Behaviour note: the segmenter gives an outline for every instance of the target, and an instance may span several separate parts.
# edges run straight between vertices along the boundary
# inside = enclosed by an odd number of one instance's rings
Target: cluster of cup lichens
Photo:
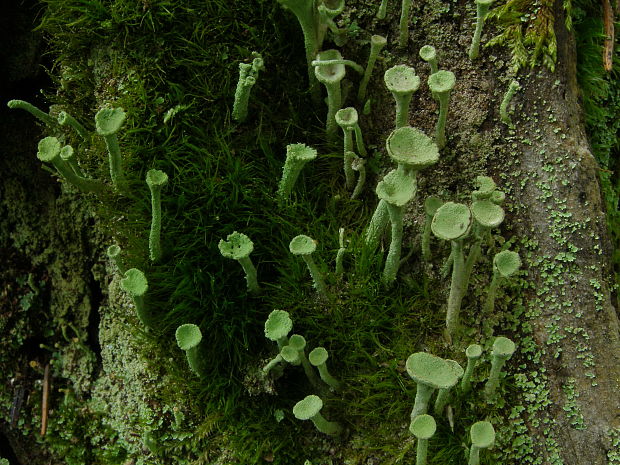
[[[427,221],[422,238],[422,247],[424,259],[431,260],[429,229],[437,238],[451,242],[451,251],[442,271],[446,276],[451,268],[452,276],[446,316],[446,325],[449,338],[454,336],[458,327],[461,302],[466,293],[473,268],[481,258],[484,245],[492,245],[493,241],[491,231],[502,223],[505,215],[501,205],[505,199],[505,194],[497,188],[491,177],[480,176],[476,178],[477,189],[471,193],[471,204],[449,202],[443,203],[438,197],[429,197],[425,203],[426,217]],[[506,250],[498,253],[493,259],[494,267],[493,280],[488,292],[487,302],[483,308],[487,315],[492,311],[496,293],[500,283],[517,272],[521,264],[518,253]],[[465,252],[465,245],[469,245],[467,256]]]
[[[307,344],[305,338],[298,334],[289,335],[293,327],[293,323],[288,312],[281,310],[273,310],[265,323],[265,335],[267,339],[276,342],[278,349],[278,354],[267,363],[262,370],[262,376],[277,375],[281,374],[282,367],[286,365],[301,366],[312,386],[320,392],[327,388],[334,391],[340,391],[341,383],[329,373],[326,362],[329,356],[328,351],[323,347],[316,347],[306,356]],[[293,409],[294,416],[301,420],[312,420],[319,432],[331,435],[339,435],[342,431],[342,426],[338,423],[326,420],[320,412],[323,406],[323,402],[320,396],[312,394],[307,396],[296,404]]]
[[[417,384],[416,395],[411,415],[410,431],[417,439],[417,458],[416,465],[425,465],[429,440],[434,434],[436,430],[435,418],[443,415],[452,398],[458,395],[468,395],[472,388],[472,376],[477,363],[483,352],[482,346],[473,343],[466,349],[467,365],[465,371],[456,361],[441,358],[424,352],[413,353],[406,361],[406,371]],[[489,401],[493,401],[497,394],[504,364],[515,351],[515,344],[507,337],[497,337],[494,341],[491,354],[491,370],[484,388],[484,397]],[[470,430],[471,447],[469,449],[469,465],[479,465],[479,450],[493,446],[495,434],[493,427],[487,420],[474,423]],[[434,417],[429,414],[431,397],[437,391],[433,409]]]
[[[61,138],[53,137],[46,137],[39,142],[37,156],[42,162],[52,164],[65,180],[83,192],[101,194],[107,190],[107,186],[101,181],[86,177],[77,157],[76,152],[71,145],[62,145]],[[128,194],[129,191],[122,167],[122,156],[117,135],[126,121],[126,112],[121,108],[103,108],[97,112],[94,119],[96,133],[103,138],[107,149],[110,177],[113,189],[120,194]],[[151,193],[152,218],[149,239],[150,258],[154,262],[160,261],[162,254],[162,250],[160,242],[162,217],[161,210],[161,191],[168,181],[168,176],[162,171],[153,169],[148,171],[146,178],[146,182]],[[57,118],[22,100],[12,100],[8,102],[9,108],[22,109],[27,111],[47,125],[52,131],[66,125],[71,128],[85,141],[89,142],[92,134],[79,122],[72,116],[65,111],[59,111]]]

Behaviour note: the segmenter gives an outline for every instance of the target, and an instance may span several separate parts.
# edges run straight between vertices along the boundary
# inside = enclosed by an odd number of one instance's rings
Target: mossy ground
[[[55,406],[45,443],[69,464],[150,463],[304,463],[390,463],[412,460],[415,445],[406,429],[415,387],[404,371],[406,356],[421,349],[464,362],[463,353],[447,348],[443,340],[445,290],[434,266],[406,265],[397,288],[387,291],[380,285],[381,258],[361,253],[361,234],[376,202],[370,187],[360,201],[350,201],[343,186],[341,157],[323,138],[323,109],[315,113],[309,104],[299,30],[292,18],[273,1],[210,1],[182,2],[46,0],[40,29],[49,36],[55,63],[51,73],[59,89],[47,98],[92,129],[93,114],[104,104],[123,106],[129,118],[120,140],[132,193],[128,199],[111,194],[99,199],[82,197],[106,234],[122,247],[126,265],[143,269],[149,280],[149,307],[161,318],[161,326],[152,332],[141,331],[112,269],[99,270],[100,276],[112,276],[105,305],[100,306],[101,369],[86,390],[79,366],[62,375],[51,397]],[[326,394],[327,418],[343,421],[348,433],[342,441],[326,438],[292,416],[292,406],[311,391],[300,370],[287,368],[285,375],[267,388],[256,381],[255,372],[274,354],[274,346],[263,337],[263,322],[274,307],[291,312],[295,331],[304,335],[311,347],[322,345],[330,351],[332,372],[346,384],[342,394]],[[494,102],[464,86],[454,95],[454,117],[449,124],[453,147],[431,176],[421,178],[419,198],[438,191],[447,199],[465,199],[502,133],[487,122]],[[444,418],[430,448],[430,463],[463,463],[468,425],[505,406],[490,407],[476,396],[455,401],[454,430]],[[466,43],[470,32],[449,26],[463,9],[430,1],[413,12],[423,31],[436,24],[434,37],[412,32],[414,44]],[[287,143],[304,142],[319,148],[320,160],[305,169],[291,201],[281,206],[274,197]],[[151,167],[167,172],[171,180],[163,194],[163,261],[151,266],[147,257],[150,202],[144,176]],[[248,123],[239,126],[229,121],[238,62],[250,59],[252,50],[263,54],[267,68],[254,88]],[[260,297],[247,295],[241,266],[220,256],[217,242],[236,229],[255,241],[254,259],[264,291]],[[183,323],[199,323],[208,343],[209,374],[202,380],[192,376],[174,341],[174,328]],[[317,299],[303,261],[287,252],[289,239],[302,232],[318,240],[317,258],[326,274],[332,297],[328,302]],[[372,19],[374,5],[368,2],[342,16],[351,39],[346,49],[363,58],[368,33],[395,31],[395,21],[385,24]],[[79,151],[80,161],[91,176],[107,179],[105,147],[98,137],[82,142],[68,130],[64,135]],[[492,334],[492,323],[470,313],[483,294],[490,263],[484,261],[471,298],[466,302],[465,323],[473,327],[466,342]],[[373,150],[369,185],[386,160],[381,146],[392,113],[375,111],[372,125],[364,129]],[[413,101],[415,125],[432,134],[436,107],[428,95],[420,94]],[[461,79],[476,79],[462,52],[443,48],[443,63],[461,69]],[[333,275],[340,226],[345,228],[350,252],[345,259],[345,277]],[[57,356],[66,361],[69,348],[92,374],[82,339],[63,341]],[[418,61],[397,52],[386,56],[383,68],[410,59],[420,74],[428,73]],[[422,210],[417,206],[407,219],[408,226],[421,225]],[[373,98],[373,108],[392,105],[386,92]],[[504,68],[509,60],[500,53],[485,68]],[[418,247],[413,233],[404,251]],[[373,84],[381,85],[378,71]],[[484,379],[486,364],[477,378]],[[103,242],[97,252],[103,258]]]

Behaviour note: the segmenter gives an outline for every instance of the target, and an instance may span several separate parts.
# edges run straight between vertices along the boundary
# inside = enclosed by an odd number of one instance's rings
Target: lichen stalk
[[[386,259],[382,280],[384,285],[390,285],[395,281],[399,266],[402,246],[403,224],[403,213],[404,207],[393,205],[387,202],[387,206],[389,217],[391,224],[391,240],[388,253]]]
[[[360,126],[359,123],[354,127],[356,146],[358,151],[361,157],[367,157],[367,153],[363,139],[362,131]]]
[[[430,240],[431,238],[431,226],[432,216],[427,214],[425,223],[422,235],[421,245],[422,257],[425,262],[430,262],[431,258]]]
[[[463,245],[462,240],[451,241],[453,253],[452,278],[446,317],[446,325],[448,334],[451,338],[458,328],[460,307],[463,295],[464,263]]]
[[[257,271],[250,257],[243,257],[238,260],[243,269],[245,273],[245,277],[248,291],[254,294],[260,293],[260,287],[257,280]]]
[[[308,269],[313,280],[313,284],[319,295],[325,297],[328,295],[327,288],[324,281],[321,273],[318,267],[314,261],[311,255],[302,255],[303,259],[307,265]]]
[[[20,109],[24,110],[28,112],[41,121],[47,125],[53,128],[57,125],[57,121],[52,117],[35,106],[25,101],[21,100],[10,100],[7,104],[8,107],[12,109]]]
[[[344,273],[343,260],[346,249],[344,242],[344,228],[339,228],[339,247],[336,258],[336,263],[335,272],[337,276],[341,276]]]
[[[318,12],[315,6],[314,0],[278,0],[283,6],[291,10],[296,17],[301,27],[304,40],[304,45],[306,56],[309,85],[313,99],[316,105],[320,102],[320,96],[318,82],[314,74],[311,64],[321,47],[319,41],[318,22]]]
[[[449,101],[449,94],[436,94],[440,104],[439,116],[436,127],[436,142],[437,146],[441,149],[445,147],[446,143],[445,129],[447,117]]]
[[[322,416],[319,412],[311,419],[317,429],[321,432],[325,434],[332,435],[339,435],[342,431],[342,426],[338,423],[329,421]]]
[[[435,389],[427,385],[421,383],[417,383],[417,387],[415,399],[413,408],[411,414],[411,420],[415,419],[419,415],[426,414],[428,410],[428,405],[431,397]]]
[[[427,461],[428,443],[428,439],[419,438],[417,441],[416,456],[416,465],[426,465]]]
[[[251,71],[251,65],[243,63],[239,63],[239,78],[235,92],[232,116],[237,122],[244,122],[247,118],[250,94],[252,89],[256,82],[256,77],[247,74]]]
[[[399,46],[404,49],[407,46],[409,37],[409,19],[412,2],[412,0],[402,0],[401,14],[400,18],[399,29]]]
[[[122,159],[118,139],[116,135],[111,135],[103,137],[108,151],[109,157],[110,174],[113,186],[118,190],[123,190],[124,178],[122,171]]]
[[[146,177],[147,182],[151,195],[151,205],[152,217],[149,238],[149,254],[151,261],[157,262],[162,258],[161,237],[161,225],[162,221],[161,202],[161,191],[163,186],[167,183],[168,177],[164,172],[157,170],[149,170]]]
[[[389,216],[387,202],[381,199],[378,204],[367,228],[365,242],[367,247],[368,247],[372,250],[376,249],[387,224],[389,220]]]
[[[396,118],[395,122],[396,128],[400,128],[408,125],[409,115],[409,107],[414,93],[407,93],[407,94],[395,96],[396,108]]]
[[[105,185],[98,181],[78,176],[70,166],[62,160],[52,162],[54,166],[58,171],[67,181],[75,186],[83,192],[94,193],[102,193],[105,189]]]
[[[84,140],[88,140],[89,134],[87,130],[72,116],[64,111],[60,111],[58,118],[58,123],[61,125],[68,125],[76,131]]]
[[[438,416],[442,414],[444,409],[448,402],[449,398],[450,390],[448,389],[440,389],[436,398],[434,406],[434,414]]]
[[[470,358],[468,357],[467,365],[460,385],[461,391],[463,393],[468,393],[471,389],[471,380],[475,367],[477,363],[477,359]]]
[[[282,355],[279,354],[271,360],[262,368],[262,372],[263,376],[267,376],[273,368],[274,368],[278,365],[283,361]]]
[[[470,48],[469,53],[470,60],[474,60],[478,57],[482,30],[487,13],[492,2],[492,0],[477,0],[476,3],[477,8],[476,23],[476,27]]]
[[[356,198],[360,195],[365,184],[366,178],[366,173],[365,164],[366,160],[360,158],[356,158],[353,162],[352,166],[354,170],[358,171],[359,175],[355,188],[351,196],[352,200]]]
[[[345,137],[345,145],[344,162],[345,184],[346,188],[350,190],[354,187],[355,179],[355,173],[352,167],[352,164],[356,157],[356,154],[350,150],[346,151],[346,135]],[[346,131],[350,136],[352,133],[352,131]]]
[[[373,71],[377,59],[381,51],[387,43],[386,38],[378,35],[372,35],[370,43],[370,52],[369,57],[358,91],[357,97],[360,102],[364,100],[366,96],[367,87]],[[383,6],[384,10],[383,13],[385,18],[385,8],[387,5],[387,0],[383,0],[383,1],[379,9],[380,12]],[[379,15],[377,15],[378,19]]]
[[[332,137],[336,134],[338,125],[335,120],[335,114],[341,107],[342,101],[341,87],[339,81],[338,83],[328,84],[326,85],[328,110],[326,124],[326,132],[328,136]]]
[[[479,465],[479,458],[480,448],[472,444],[470,448],[469,458],[468,461],[468,465]]]
[[[500,375],[506,360],[505,358],[497,357],[493,356],[491,359],[491,368],[490,372],[489,377],[485,386],[484,393],[486,398],[489,399],[493,398],[498,387],[499,387]]]
[[[483,307],[483,314],[488,316],[488,315],[492,314],[494,308],[494,304],[498,288],[502,279],[499,273],[494,269],[492,280],[489,286],[487,293],[487,298]]]
[[[388,0],[382,0],[376,15],[377,20],[378,19],[385,19],[387,12]]]
[[[508,113],[508,107],[512,99],[516,93],[520,88],[519,83],[515,80],[511,81],[507,90],[500,105],[500,120],[510,128],[514,128],[514,125]]]

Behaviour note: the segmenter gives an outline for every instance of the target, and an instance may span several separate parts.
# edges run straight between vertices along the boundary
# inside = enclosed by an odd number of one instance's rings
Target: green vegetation
[[[355,435],[343,441],[342,455],[355,464],[380,458],[394,464],[412,453],[402,429],[416,387],[403,378],[402,362],[421,344],[441,357],[465,358],[456,348],[446,348],[441,339],[443,300],[436,282],[400,263],[396,286],[387,294],[381,287],[382,257],[367,253],[362,232],[375,199],[356,188],[351,201],[343,188],[340,154],[333,153],[307,101],[305,66],[302,48],[288,39],[298,34],[287,15],[269,1],[207,2],[197,7],[191,2],[88,2],[48,0],[40,28],[50,35],[63,87],[48,98],[81,121],[91,121],[90,111],[105,104],[127,109],[126,130],[117,135],[125,169],[123,173],[133,198],[119,198],[106,191],[97,199],[79,198],[100,215],[101,228],[123,247],[123,267],[143,270],[149,278],[148,309],[157,315],[157,328],[146,333],[122,312],[128,306],[121,293],[110,293],[111,314],[104,318],[102,339],[118,365],[106,363],[90,402],[72,394],[52,393],[57,406],[45,442],[69,464],[158,463],[202,464],[222,460],[228,463],[302,463],[308,456],[315,463],[327,463],[333,444],[290,416],[291,407],[310,390],[299,368],[293,363],[283,375],[259,379],[262,365],[286,353],[293,322],[311,346],[327,346],[342,383],[339,395],[320,393],[330,410],[327,416],[342,421]],[[431,463],[457,463],[463,459],[462,444],[475,417],[493,415],[496,407],[484,405],[475,388],[467,399],[452,392],[447,404],[458,409],[453,433],[445,419],[437,420],[437,433],[430,442]],[[325,264],[344,245],[336,239],[342,226],[349,240],[341,268],[347,273],[323,272],[324,288],[334,301],[319,300],[307,288],[307,269],[286,251],[289,239],[304,230],[321,245],[316,253]],[[241,129],[230,122],[230,106],[237,74],[236,63],[259,48],[282,79],[262,79],[252,90],[258,96],[247,103],[255,118]],[[151,213],[144,175],[150,167],[170,173],[169,194],[161,200],[167,216],[162,219],[170,250],[154,265],[148,259],[148,229]],[[219,239],[241,229],[257,242],[255,255],[265,292],[252,297],[249,279],[218,253]],[[285,195],[291,202],[278,202],[275,192],[287,145],[294,142],[313,145],[321,155]],[[203,359],[209,361],[201,379],[190,375],[183,356],[174,343],[174,334],[186,321],[195,321],[207,343],[200,344]],[[94,179],[105,178],[104,142],[72,131],[66,138],[79,150],[81,168]],[[262,326],[275,307],[287,330],[277,338],[279,349],[262,338]],[[367,135],[370,150],[381,143],[372,129]],[[376,160],[368,159],[370,179],[376,174]],[[74,343],[80,360],[87,360],[86,351]],[[382,232],[390,216],[384,201]],[[467,304],[475,309],[479,300],[475,294]],[[25,299],[27,285],[19,287]],[[128,379],[114,383],[114,376]],[[58,383],[70,383],[58,375]]]

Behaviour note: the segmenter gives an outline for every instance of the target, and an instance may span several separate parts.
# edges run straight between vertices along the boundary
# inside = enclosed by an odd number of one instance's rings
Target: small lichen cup
[[[415,74],[414,68],[404,65],[396,65],[385,72],[384,77],[384,81],[388,89],[392,94],[396,103],[396,114],[395,121],[396,129],[408,125],[410,103],[414,92],[417,91],[420,85],[420,77]]]
[[[435,73],[430,75],[428,79],[428,85],[433,95],[439,100],[440,108],[439,115],[436,127],[436,135],[435,139],[437,146],[441,149],[445,147],[447,140],[446,141],[445,129],[449,104],[450,94],[455,85],[456,81],[454,73],[444,70],[440,70]]]
[[[325,434],[336,436],[342,433],[343,428],[339,423],[328,421],[321,415],[320,411],[323,406],[323,401],[317,395],[309,395],[295,405],[293,409],[293,413],[296,418],[300,420],[311,420],[319,431]]]
[[[47,163],[51,163],[65,180],[75,186],[83,192],[100,193],[105,190],[105,185],[97,181],[79,176],[75,172],[73,169],[61,156],[63,148],[57,138],[53,137],[47,137],[38,142],[38,147],[37,158],[42,162]]]
[[[474,370],[477,362],[482,355],[483,350],[481,346],[477,344],[472,344],[467,347],[466,352],[466,356],[468,361],[460,386],[462,393],[468,393],[471,389],[471,381]]]
[[[322,274],[311,255],[316,249],[316,242],[310,237],[306,235],[298,235],[291,240],[289,247],[290,252],[294,255],[301,256],[306,264],[311,276],[313,280],[313,284],[319,295],[323,297],[328,297],[328,292]]]
[[[341,383],[335,378],[330,374],[326,364],[329,355],[326,349],[322,347],[317,347],[309,353],[308,358],[311,365],[317,368],[321,379],[333,389],[337,391],[341,388]]]
[[[480,462],[479,457],[480,450],[488,448],[494,444],[495,438],[495,431],[491,423],[487,421],[480,421],[475,423],[474,423],[470,429],[470,437],[472,444],[469,451],[468,465],[479,465]]]
[[[418,352],[409,356],[406,362],[406,370],[410,377],[416,382],[417,386],[415,401],[411,414],[412,421],[419,415],[427,414],[430,399],[434,391],[438,389],[449,389],[456,385],[462,374],[462,370],[460,375],[451,361],[446,360],[431,354],[423,352]]]
[[[483,314],[488,315],[492,314],[494,308],[494,304],[499,287],[501,283],[515,274],[521,268],[521,262],[519,254],[516,252],[506,250],[496,254],[493,260],[493,275],[491,283],[487,292],[487,298],[483,307]]]
[[[227,236],[226,240],[219,240],[218,247],[222,256],[236,260],[240,263],[245,273],[247,288],[249,292],[256,294],[260,292],[260,287],[257,278],[257,271],[250,257],[251,252],[253,251],[254,245],[250,238],[245,234],[235,231]]]
[[[316,150],[304,144],[291,144],[287,145],[286,159],[284,164],[282,177],[279,183],[277,194],[280,200],[288,199],[303,167],[310,161],[316,159],[318,154]]]
[[[327,93],[328,112],[326,122],[326,132],[328,137],[332,137],[336,134],[337,126],[335,119],[336,112],[341,108],[342,100],[341,82],[346,75],[346,69],[344,64],[335,64],[324,66],[315,66],[315,78],[326,87]],[[317,60],[321,61],[342,60],[342,56],[339,51],[331,49],[317,53]]]
[[[146,182],[149,188],[151,195],[152,218],[149,236],[149,254],[151,261],[158,262],[162,258],[161,235],[162,220],[161,199],[161,193],[163,188],[168,182],[168,177],[166,173],[160,170],[151,169],[147,173],[146,178]]]
[[[154,316],[147,309],[145,305],[145,297],[148,290],[148,282],[146,277],[143,272],[135,268],[133,268],[126,271],[123,279],[120,280],[120,287],[132,297],[136,310],[137,315],[142,324],[149,328],[153,328],[156,326],[157,322]]]
[[[437,55],[435,47],[428,45],[424,45],[419,51],[420,58],[429,64],[431,69],[431,74],[437,73],[438,69]]]
[[[492,400],[495,395],[497,388],[499,387],[501,371],[506,361],[510,359],[514,353],[516,349],[515,343],[508,338],[501,336],[494,340],[491,356],[491,370],[484,391],[485,396],[488,401]]]
[[[186,353],[186,356],[190,369],[199,376],[204,376],[204,371],[203,360],[201,360],[199,352],[199,345],[202,340],[202,334],[198,326],[194,324],[183,324],[176,329],[175,336],[178,347]]]
[[[402,170],[396,169],[386,175],[383,180],[379,182],[376,189],[376,193],[380,200],[384,202],[387,207],[389,217],[391,225],[391,240],[382,277],[382,281],[384,285],[390,285],[395,281],[400,263],[403,233],[404,209],[405,205],[411,201],[415,195],[417,190],[417,185],[414,177],[407,175]]]
[[[434,418],[430,415],[426,414],[422,414],[415,417],[411,422],[409,428],[410,433],[414,435],[417,439],[416,461],[416,465],[426,465],[427,460],[428,440],[436,433],[436,423]]]
[[[109,157],[110,175],[115,189],[122,192],[126,190],[125,179],[122,170],[122,159],[117,134],[123,125],[126,119],[126,114],[122,108],[103,108],[96,113],[95,118],[96,132],[103,137],[108,151]]]
[[[437,210],[431,224],[431,229],[434,235],[443,240],[451,241],[452,277],[446,317],[446,326],[449,340],[455,335],[459,322],[459,313],[463,295],[465,275],[465,262],[463,248],[463,240],[469,232],[472,220],[471,211],[467,205],[451,202],[447,202]]]
[[[277,343],[279,350],[281,350],[284,346],[288,344],[288,335],[292,329],[293,323],[288,312],[281,310],[273,310],[269,315],[264,326],[264,333],[266,338]]]

